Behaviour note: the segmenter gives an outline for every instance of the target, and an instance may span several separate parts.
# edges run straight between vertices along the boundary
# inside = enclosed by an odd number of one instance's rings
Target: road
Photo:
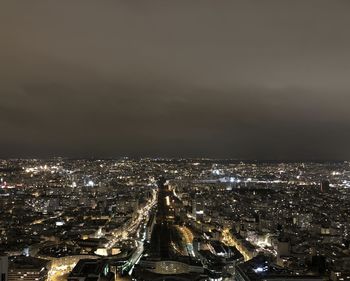
[[[157,200],[156,191],[154,190],[152,198],[146,205],[146,206],[137,212],[137,216],[134,220],[131,225],[127,226],[125,230],[119,231],[121,230],[117,230],[112,234],[114,234],[114,238],[109,241],[105,246],[107,249],[111,249],[115,244],[116,243],[122,239],[127,239],[135,234],[140,227],[142,221],[144,221],[148,218],[150,210],[155,206]]]
[[[122,231],[115,231],[115,236],[105,245],[107,249],[111,249],[116,243],[122,239],[127,239],[131,237],[141,230],[141,223],[146,222],[149,215],[150,210],[155,206],[157,199],[157,193],[154,189],[154,192],[152,198],[146,205],[142,210],[138,210],[137,216],[130,226],[126,226]],[[55,266],[51,269],[48,275],[48,281],[61,281],[66,280],[67,275],[74,267],[77,262],[73,263]],[[144,246],[143,241],[136,240],[136,249],[129,261],[128,264],[131,267],[138,262],[141,257],[144,250]]]

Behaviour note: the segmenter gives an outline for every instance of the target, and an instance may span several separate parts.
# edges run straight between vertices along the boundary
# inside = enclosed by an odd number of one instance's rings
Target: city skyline
[[[108,281],[125,280],[150,281],[154,280],[249,281],[282,279],[292,281],[342,281],[350,279],[349,201],[350,189],[350,162],[304,163],[251,163],[236,161],[222,161],[203,159],[184,159],[177,161],[170,159],[141,159],[77,160],[57,158],[53,159],[24,159],[0,160],[0,275],[4,281],[67,281],[85,280]]]

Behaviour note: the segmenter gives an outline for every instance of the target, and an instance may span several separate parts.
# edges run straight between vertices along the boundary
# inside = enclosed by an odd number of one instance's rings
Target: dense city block
[[[51,159],[17,159],[0,161],[0,281],[29,280],[51,281],[132,280],[315,280],[350,281],[350,162],[270,162],[200,159],[75,159],[55,158]]]

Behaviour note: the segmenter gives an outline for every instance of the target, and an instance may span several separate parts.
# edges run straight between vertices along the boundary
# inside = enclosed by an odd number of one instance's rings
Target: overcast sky
[[[350,159],[350,1],[268,1],[205,1],[87,1],[42,0],[32,1],[3,0],[0,7],[0,157],[31,157],[67,156],[82,157],[157,156],[194,157],[198,156],[251,159]]]

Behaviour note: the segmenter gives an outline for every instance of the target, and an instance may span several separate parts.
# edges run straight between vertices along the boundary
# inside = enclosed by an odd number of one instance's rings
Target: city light
[[[302,263],[303,251],[331,257],[334,262],[343,257],[346,238],[350,232],[342,214],[347,214],[347,186],[350,181],[350,173],[344,172],[348,164],[309,165],[309,171],[305,170],[307,166],[293,163],[283,165],[283,174],[278,164],[251,165],[243,163],[217,166],[220,176],[212,173],[213,167],[211,163],[201,163],[193,166],[189,159],[188,164],[174,165],[169,169],[167,162],[161,164],[147,160],[144,164],[141,160],[123,161],[116,165],[116,160],[100,162],[67,160],[67,164],[42,161],[34,164],[27,159],[15,177],[0,175],[0,183],[5,186],[0,194],[0,201],[9,208],[5,210],[7,217],[15,217],[19,224],[14,226],[18,234],[8,231],[8,221],[3,222],[5,231],[0,232],[0,241],[16,241],[29,246],[26,256],[43,258],[52,261],[52,266],[47,274],[49,281],[63,281],[72,271],[77,262],[85,257],[92,259],[118,260],[118,265],[115,269],[118,273],[129,274],[133,277],[140,276],[148,270],[144,265],[150,263],[152,267],[157,268],[160,255],[158,241],[169,241],[169,246],[165,243],[162,249],[167,256],[186,257],[197,264],[192,266],[201,273],[204,267],[218,275],[216,279],[235,275],[235,267],[230,264],[233,259],[237,265],[252,265],[252,273],[266,276],[279,268],[290,267],[290,260],[298,260],[302,269],[294,271],[303,277],[302,270],[307,270],[309,265]],[[190,268],[188,264],[171,259],[167,268]],[[159,181],[152,176],[159,171],[168,173],[173,178]],[[258,260],[262,257],[270,257],[273,267]],[[218,271],[216,262],[219,258],[224,267]],[[307,235],[311,230],[316,240],[310,241]],[[316,223],[321,218],[326,218],[320,228]],[[285,231],[289,237],[285,238],[280,230],[282,226]],[[332,176],[328,181],[318,179]],[[340,212],[332,212],[336,205]],[[56,168],[60,173],[50,173]],[[31,242],[32,237],[40,244]],[[101,167],[107,172],[101,174]],[[329,208],[323,208],[326,201]],[[23,253],[23,246],[17,251]],[[27,212],[19,212],[23,207]],[[30,174],[25,171],[29,166]],[[313,245],[319,245],[313,251]],[[336,245],[328,248],[324,245]],[[296,182],[297,175],[302,175]],[[297,239],[302,236],[302,241]]]

